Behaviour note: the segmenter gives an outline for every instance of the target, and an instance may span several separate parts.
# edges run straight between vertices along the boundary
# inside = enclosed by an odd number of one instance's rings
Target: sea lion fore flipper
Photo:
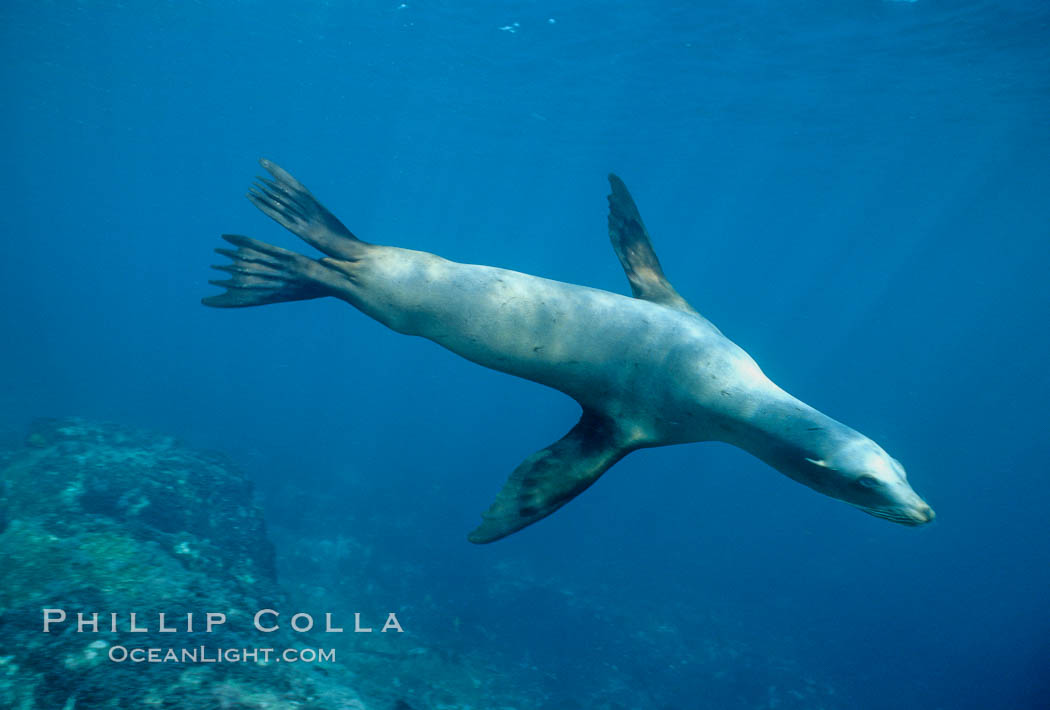
[[[282,168],[269,160],[261,159],[260,164],[272,175],[273,179],[259,177],[247,194],[248,199],[265,214],[308,243],[329,256],[352,262],[361,257],[368,245],[359,239],[347,228],[298,181]]]
[[[611,419],[585,411],[579,422],[567,435],[550,446],[531,455],[515,469],[488,511],[482,514],[485,521],[468,536],[469,541],[476,543],[493,542],[527,526],[553,513],[592,484],[609,468],[629,452],[630,448],[622,445],[615,423]]]
[[[691,313],[697,313],[677,292],[669,282],[664,274],[636,205],[622,180],[614,174],[609,174],[611,193],[608,197],[610,208],[608,220],[610,239],[631,285],[633,295],[637,298],[651,301]]]

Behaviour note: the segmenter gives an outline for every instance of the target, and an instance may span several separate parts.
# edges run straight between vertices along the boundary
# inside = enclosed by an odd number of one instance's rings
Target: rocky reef
[[[170,437],[75,418],[34,422],[23,445],[0,454],[0,708],[62,710],[142,708],[264,710],[660,710],[733,707],[819,710],[851,706],[823,679],[808,672],[778,645],[734,629],[731,617],[681,604],[649,611],[625,604],[614,585],[586,585],[586,579],[543,579],[532,556],[509,551],[487,561],[420,533],[421,525],[409,510],[392,508],[377,488],[370,502],[361,479],[344,472],[322,484],[275,475],[260,478],[258,497],[247,479],[224,455],[193,450]],[[199,650],[200,658],[139,662],[121,655],[136,650]],[[406,633],[352,633],[358,621],[379,631],[387,611],[397,611]],[[332,652],[331,662],[282,662],[275,656],[284,650]],[[314,627],[306,633],[289,628],[291,615],[311,611]],[[263,623],[281,628],[265,632],[255,624],[255,612],[268,609]],[[347,633],[325,633],[326,613]],[[274,655],[245,659],[244,651],[270,648]],[[223,616],[212,632],[205,630],[208,614]]]
[[[175,649],[205,647],[213,656],[219,648],[294,647],[302,644],[283,629],[261,639],[250,618],[257,609],[281,609],[283,598],[275,580],[274,553],[246,478],[222,455],[193,451],[169,437],[75,419],[36,421],[22,449],[6,452],[0,460],[0,639],[0,708],[163,708],[175,710],[209,708],[366,708],[346,684],[336,683],[321,666],[248,663],[114,662],[109,655],[111,647]],[[43,632],[44,609],[62,610],[66,619]],[[209,634],[203,630],[206,613],[224,614],[228,620]],[[157,616],[162,611],[177,632],[162,632]],[[136,613],[142,633],[131,630],[130,613]],[[188,613],[197,621],[192,633],[186,631]],[[76,614],[83,613],[89,624],[78,628]]]

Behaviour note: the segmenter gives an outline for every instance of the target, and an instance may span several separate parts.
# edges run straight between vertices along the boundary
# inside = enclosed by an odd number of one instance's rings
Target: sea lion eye
[[[881,486],[882,482],[876,477],[870,474],[863,474],[857,478],[857,482],[861,485],[868,488],[876,488]]]

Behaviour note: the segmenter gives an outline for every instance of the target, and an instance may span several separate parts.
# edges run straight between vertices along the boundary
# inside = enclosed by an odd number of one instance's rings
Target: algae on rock
[[[171,438],[77,419],[36,421],[23,447],[0,458],[0,639],[5,655],[0,658],[0,708],[135,708],[157,706],[176,710],[212,707],[255,708],[366,707],[346,685],[334,683],[318,666],[245,663],[118,663],[107,658],[110,646],[161,647],[209,645],[229,648],[296,647],[303,643],[283,631],[261,637],[251,624],[256,609],[279,608],[282,595],[276,583],[273,548],[266,535],[261,512],[252,500],[250,483],[222,456],[188,449]],[[173,619],[213,611],[229,615],[221,634],[161,633],[155,620],[159,611]],[[44,608],[67,609],[71,620],[43,633],[42,614]],[[100,613],[99,631],[76,629],[75,613]],[[128,613],[137,611],[148,622],[146,633],[128,633]],[[118,632],[110,631],[110,613],[120,614]]]

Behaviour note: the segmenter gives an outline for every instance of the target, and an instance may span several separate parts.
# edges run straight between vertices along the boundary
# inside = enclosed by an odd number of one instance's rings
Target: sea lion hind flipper
[[[259,177],[247,194],[248,199],[265,214],[308,243],[329,256],[344,260],[354,261],[361,257],[363,251],[368,245],[353,234],[298,181],[282,168],[269,160],[260,159],[261,166],[269,172],[273,179]]]
[[[697,313],[676,291],[665,276],[637,207],[626,186],[618,176],[611,173],[608,177],[612,190],[608,198],[610,209],[608,219],[610,240],[631,285],[633,295],[637,298],[655,302],[690,313]]]
[[[553,513],[587,488],[630,450],[620,443],[615,423],[607,418],[585,411],[577,425],[564,437],[550,446],[531,455],[515,469],[491,506],[482,516],[485,521],[467,536],[470,542],[482,544],[503,538]]]
[[[231,264],[213,265],[215,269],[229,273],[230,279],[209,281],[209,283],[228,289],[225,293],[201,299],[204,305],[222,308],[248,307],[290,301],[307,300],[331,294],[331,286],[337,283],[339,276],[316,260],[248,237],[237,235],[223,235],[223,239],[239,248],[233,250],[220,248],[215,251],[230,258]]]

